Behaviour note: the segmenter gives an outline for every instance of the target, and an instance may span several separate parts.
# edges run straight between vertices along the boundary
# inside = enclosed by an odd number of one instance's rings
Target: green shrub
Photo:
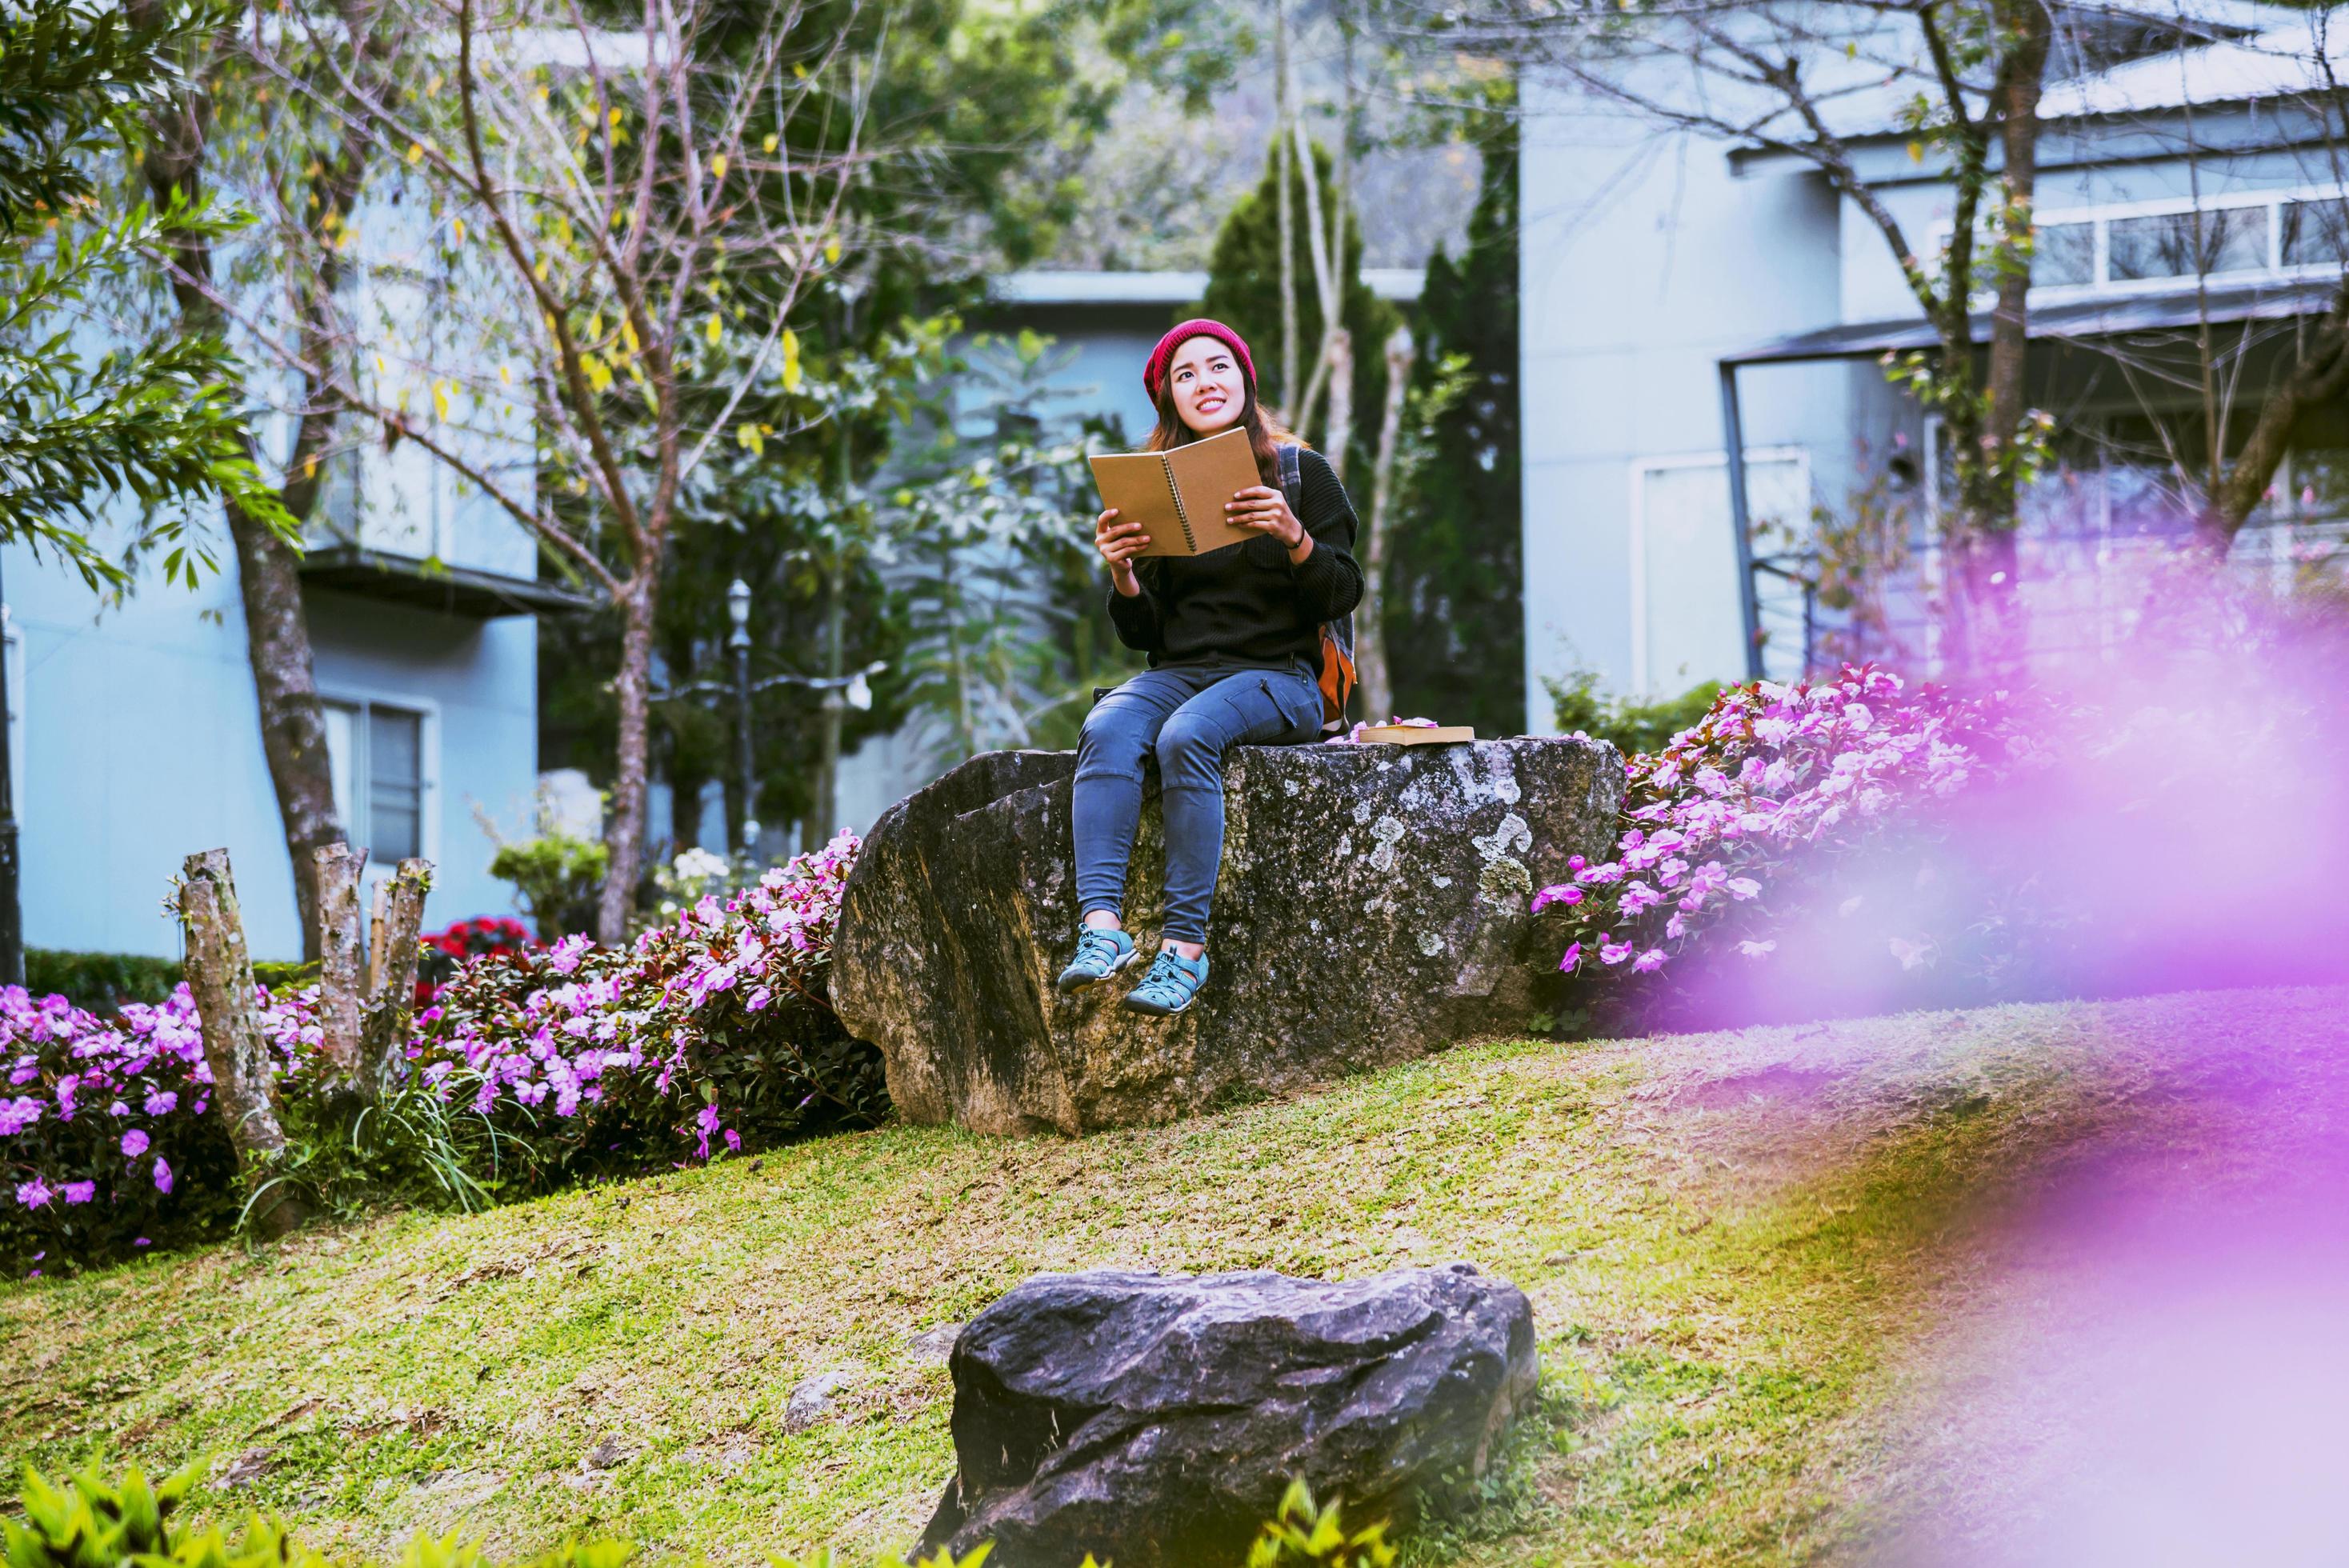
[[[216,1525],[196,1532],[173,1528],[172,1520],[204,1469],[201,1460],[152,1486],[134,1466],[119,1484],[109,1484],[92,1471],[77,1472],[63,1488],[28,1469],[19,1501],[23,1522],[0,1520],[0,1561],[7,1568],[120,1568],[135,1563],[141,1568],[329,1568],[328,1557],[296,1540],[276,1517],[251,1514],[233,1539]],[[489,1568],[479,1542],[464,1542],[454,1531],[440,1538],[419,1532],[400,1553],[400,1568]],[[567,1542],[533,1561],[533,1568],[622,1568],[635,1550],[625,1542],[599,1540]]]
[[[598,895],[608,869],[609,851],[605,844],[550,830],[528,840],[502,843],[488,867],[492,875],[515,884],[517,903],[531,919],[541,940],[551,943],[564,935],[593,929]]]
[[[182,966],[178,960],[131,954],[28,948],[25,954],[26,988],[32,995],[62,995],[78,1008],[111,1015],[126,1003],[160,1004],[182,980]]]
[[[1649,704],[1599,695],[1596,673],[1585,670],[1574,672],[1562,679],[1545,677],[1545,684],[1553,703],[1555,727],[1562,733],[1581,732],[1592,738],[1611,741],[1627,757],[1661,750],[1674,736],[1696,725],[1704,717],[1723,688],[1721,682],[1705,682],[1678,696]]]
[[[330,1568],[326,1555],[301,1542],[275,1515],[250,1514],[233,1539],[215,1524],[199,1532],[174,1528],[173,1520],[207,1463],[201,1459],[153,1485],[133,1466],[119,1483],[109,1483],[93,1470],[78,1471],[62,1487],[27,1468],[19,1500],[22,1522],[0,1518],[0,1568]],[[1335,1502],[1318,1509],[1303,1481],[1291,1484],[1276,1518],[1265,1524],[1247,1560],[1247,1568],[1391,1568],[1398,1554],[1385,1542],[1383,1524],[1347,1533]],[[493,1568],[477,1540],[468,1542],[454,1530],[445,1535],[416,1534],[399,1554],[399,1568]],[[622,1568],[636,1553],[632,1544],[608,1539],[569,1542],[532,1560],[529,1568]],[[895,1555],[875,1561],[870,1568],[981,1568],[991,1550],[984,1544],[957,1560],[944,1551],[914,1565]],[[772,1568],[849,1568],[828,1549],[808,1558],[770,1556]],[[1081,1568],[1112,1568],[1088,1556]],[[370,1568],[359,1560],[347,1560],[347,1568]]]
[[[128,1004],[161,1005],[185,978],[180,960],[133,954],[28,948],[26,954],[26,989],[31,996],[62,995],[77,1007],[111,1016]],[[274,991],[316,982],[319,970],[317,965],[261,961],[253,965],[258,982]]]
[[[1299,1479],[1289,1485],[1275,1518],[1263,1525],[1247,1560],[1247,1568],[1392,1568],[1398,1553],[1385,1540],[1386,1524],[1380,1522],[1350,1533],[1342,1526],[1338,1501],[1318,1507],[1306,1483]]]

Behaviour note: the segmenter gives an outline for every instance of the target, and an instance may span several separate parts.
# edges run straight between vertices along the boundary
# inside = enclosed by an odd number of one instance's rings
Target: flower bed
[[[829,1008],[828,976],[833,927],[859,841],[848,833],[726,896],[709,895],[626,948],[605,950],[575,935],[542,949],[498,940],[510,934],[477,922],[450,928],[435,947],[481,943],[418,1014],[408,1057],[415,1079],[503,1135],[480,1143],[500,1164],[477,1175],[528,1189],[589,1171],[693,1160],[774,1140],[816,1120],[878,1117],[885,1109],[877,1052],[847,1037]],[[241,1197],[234,1156],[208,1098],[212,1081],[191,996],[183,985],[161,1006],[129,1005],[109,1021],[54,996],[36,1000],[18,987],[0,991],[0,1258],[27,1268],[103,1255],[215,1230],[234,1217]],[[288,1132],[295,1131],[321,1036],[313,1014],[315,988],[275,993],[260,991]]]
[[[1847,914],[1866,901],[1864,864],[1940,830],[1950,798],[2033,759],[2034,749],[2003,694],[1978,697],[1930,684],[1910,688],[1897,676],[1871,665],[1845,665],[1836,679],[1785,686],[1763,682],[1724,690],[1700,721],[1656,752],[1630,758],[1620,835],[1610,858],[1592,863],[1571,858],[1572,881],[1537,891],[1533,910],[1562,909],[1566,929],[1558,969],[1580,981],[1580,994],[1617,1018],[1688,994],[1671,975],[1701,954],[1711,966],[1730,954],[1744,964],[1768,963],[1823,891],[1835,890]],[[1905,970],[1915,966],[1926,933],[1880,938],[1881,955]],[[1911,881],[1930,886],[1935,874],[1930,867]]]
[[[473,1109],[514,1130],[533,1150],[530,1161],[545,1177],[655,1157],[699,1159],[781,1136],[819,1119],[876,1119],[885,1109],[877,1052],[847,1037],[832,1013],[828,987],[831,943],[842,890],[860,842],[845,833],[728,896],[706,895],[667,924],[644,933],[629,949],[601,949],[581,935],[564,938],[551,948],[474,961],[419,1018],[420,1069],[429,1082],[466,1087]]]
[[[234,1154],[218,1118],[209,1114],[212,1080],[189,988],[182,983],[162,1005],[127,1004],[114,1019],[101,1018],[56,995],[36,1000],[16,985],[0,989],[0,1058],[8,1064],[0,1107],[0,1254],[34,1268],[70,1257],[121,1252],[202,1232],[233,1215],[237,1202]],[[261,1017],[283,1082],[296,1083],[320,1037],[305,992],[274,996],[263,986]]]

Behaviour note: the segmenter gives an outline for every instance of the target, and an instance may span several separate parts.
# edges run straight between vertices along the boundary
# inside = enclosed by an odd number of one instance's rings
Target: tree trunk
[[[643,861],[647,806],[649,680],[654,629],[654,578],[657,562],[642,563],[619,601],[623,623],[621,656],[615,681],[616,714],[616,764],[612,796],[612,814],[605,834],[609,855],[606,880],[599,896],[596,937],[606,947],[623,944]]]
[[[322,957],[315,854],[345,838],[335,805],[322,707],[316,693],[305,614],[294,549],[263,523],[229,500],[223,506],[238,563],[238,578],[264,751],[293,870],[305,962]],[[158,204],[178,196],[199,200],[208,122],[201,94],[187,94],[159,103],[150,110],[143,173]],[[193,335],[224,336],[225,321],[209,296],[213,273],[211,246],[201,235],[184,233],[174,242],[173,291],[184,330]],[[316,406],[304,410],[280,500],[296,521],[306,521],[319,493],[315,462],[326,439],[328,420]],[[248,455],[266,469],[249,437]]]
[[[1325,438],[1325,454],[1337,476],[1343,480],[1351,440],[1353,365],[1350,331],[1340,325],[1330,335],[1326,356],[1329,382],[1329,413]]]
[[[1293,166],[1289,135],[1293,99],[1288,55],[1288,0],[1275,0],[1275,46],[1276,104],[1275,145],[1281,344],[1277,406],[1288,423],[1301,433],[1302,413],[1296,406],[1299,336],[1294,256],[1294,222],[1290,188]]]
[[[1296,410],[1298,433],[1302,435],[1319,401],[1330,371],[1331,334],[1342,327],[1343,284],[1335,276],[1337,264],[1330,258],[1319,190],[1318,166],[1311,155],[1311,144],[1300,120],[1291,135],[1303,172],[1308,248],[1321,318],[1321,336],[1309,381]],[[1332,453],[1325,431],[1324,449],[1342,470],[1342,454]]]
[[[2240,530],[2261,500],[2289,446],[2292,428],[2303,410],[2349,397],[2349,273],[2345,276],[2328,314],[2316,324],[2283,382],[2267,396],[2240,455],[2213,492],[2199,523],[2199,541],[2214,556],[2224,558]]]
[[[1985,454],[1997,477],[1987,497],[1987,512],[1971,520],[1979,531],[1969,552],[1975,606],[1982,608],[1987,661],[1992,669],[2011,669],[2022,657],[2025,643],[2015,532],[2018,522],[2014,449],[2026,411],[2029,269],[2025,266],[2002,269],[1992,315],[1987,365]],[[2018,229],[2033,222],[2039,105],[2051,40],[2052,20],[2044,0],[2002,0],[1996,17],[2004,37],[1992,110],[1998,115],[2007,225]]]
[[[427,860],[403,859],[394,875],[377,884],[376,949],[370,956],[370,985],[365,1006],[358,1089],[371,1100],[398,1075],[407,1040],[407,1023],[412,1012],[420,950],[419,940],[432,867]]]
[[[824,673],[829,684],[823,689],[820,710],[820,747],[814,812],[822,842],[827,842],[841,829],[838,782],[845,701],[841,681],[843,664],[843,563],[835,558],[827,577]],[[967,704],[968,678],[958,671],[957,680],[957,702]],[[970,748],[970,720],[966,710],[962,723],[966,752]]]
[[[1374,721],[1396,715],[1392,674],[1382,622],[1384,574],[1390,546],[1390,507],[1406,391],[1415,357],[1414,345],[1408,325],[1399,325],[1385,345],[1386,386],[1365,536],[1357,542],[1365,582],[1363,604],[1355,611],[1355,655],[1365,715]]]
[[[212,1100],[240,1158],[248,1184],[265,1183],[285,1151],[286,1140],[276,1116],[270,1048],[262,1037],[254,980],[226,849],[187,856],[179,903],[185,937],[185,971],[198,1014],[206,1061],[212,1076]],[[308,1214],[300,1201],[280,1187],[263,1196],[254,1212],[254,1221],[267,1235],[282,1235],[304,1223]]]
[[[359,1079],[362,1002],[367,992],[363,985],[359,887],[367,854],[337,842],[317,849],[314,855],[322,943],[318,1007],[322,1035],[321,1047],[329,1079],[342,1087],[355,1085]]]

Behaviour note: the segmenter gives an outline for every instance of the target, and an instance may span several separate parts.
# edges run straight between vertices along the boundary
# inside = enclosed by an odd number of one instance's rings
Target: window
[[[427,716],[415,710],[373,702],[327,703],[326,712],[330,769],[336,807],[351,843],[367,851],[371,867],[388,870],[402,859],[426,853]]]
[[[2264,206],[2163,213],[2108,220],[2109,278],[2114,281],[2175,278],[2265,269],[2268,258],[2268,211]]]
[[[2308,189],[2236,192],[2195,201],[2180,199],[2039,212],[2030,273],[2033,289],[2134,292],[2168,289],[2199,276],[2242,278],[2259,274],[2320,275],[2349,264],[2349,201],[2340,186]],[[1977,253],[1987,258],[1992,241],[1987,229],[1977,242]],[[1951,228],[1944,222],[1932,232],[1938,244],[1946,245]]]
[[[2042,224],[2036,233],[2032,265],[2032,284],[2036,287],[2082,285],[2095,281],[2095,224],[2085,222]]]
[[[2282,262],[2286,267],[2339,265],[2349,263],[2349,201],[2319,198],[2288,201],[2282,204]]]

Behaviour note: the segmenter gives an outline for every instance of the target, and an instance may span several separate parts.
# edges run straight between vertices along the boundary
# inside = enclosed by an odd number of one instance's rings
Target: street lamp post
[[[13,766],[8,728],[10,694],[5,679],[5,603],[0,603],[0,984],[22,985],[25,977],[21,912],[19,847],[11,776]]]
[[[748,629],[751,592],[744,581],[737,577],[728,590],[728,603],[732,630],[729,642],[733,657],[738,715],[737,761],[741,797],[738,844],[744,852],[751,851],[757,833],[752,701],[750,673],[751,642]]]

